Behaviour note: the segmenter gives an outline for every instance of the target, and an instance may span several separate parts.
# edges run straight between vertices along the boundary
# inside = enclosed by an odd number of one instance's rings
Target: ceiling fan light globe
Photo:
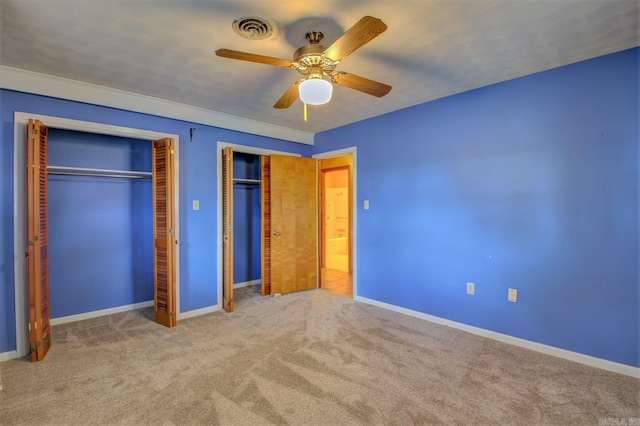
[[[299,95],[302,102],[311,105],[321,105],[331,101],[332,91],[333,87],[331,83],[323,79],[317,78],[313,78],[305,80],[299,84]]]

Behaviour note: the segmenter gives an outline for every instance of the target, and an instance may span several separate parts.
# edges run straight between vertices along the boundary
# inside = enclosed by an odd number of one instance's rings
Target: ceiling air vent
[[[246,17],[235,19],[232,25],[234,31],[242,37],[251,40],[262,40],[271,36],[273,32],[273,27],[271,23],[264,19],[256,17]]]

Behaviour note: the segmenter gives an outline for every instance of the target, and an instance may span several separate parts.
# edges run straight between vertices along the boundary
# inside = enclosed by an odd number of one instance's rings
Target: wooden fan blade
[[[365,16],[341,36],[330,46],[323,52],[326,57],[334,61],[338,61],[349,55],[379,35],[387,29],[387,26],[379,19],[368,16]]]
[[[299,97],[298,87],[301,81],[304,80],[299,80],[292,85],[275,104],[274,107],[280,109],[289,108],[295,101]]]
[[[382,97],[389,93],[392,87],[388,85],[381,83],[355,75],[342,72],[332,75],[333,80],[339,85],[360,91],[364,93],[378,97]]]
[[[266,56],[254,54],[232,50],[226,49],[220,49],[215,52],[217,56],[233,59],[235,59],[253,62],[287,68],[289,68],[292,66],[292,62],[287,60]]]

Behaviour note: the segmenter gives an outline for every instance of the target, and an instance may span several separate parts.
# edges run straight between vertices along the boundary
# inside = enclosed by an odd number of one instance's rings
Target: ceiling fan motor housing
[[[298,65],[297,69],[302,75],[308,75],[311,69],[319,69],[324,73],[328,74],[334,71],[339,61],[333,61],[323,55],[323,53],[326,48],[325,46],[318,44],[308,44],[301,47],[294,53],[293,58]]]

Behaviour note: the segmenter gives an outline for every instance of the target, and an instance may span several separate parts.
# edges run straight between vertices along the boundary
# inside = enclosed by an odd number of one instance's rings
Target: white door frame
[[[357,147],[349,147],[347,148],[331,151],[316,154],[311,157],[318,159],[322,159],[352,154],[353,164],[353,177],[352,182],[353,188],[352,213],[352,259],[351,259],[353,271],[352,277],[353,297],[354,301],[359,299],[357,288],[358,288],[357,269],[357,209],[358,205],[357,198]],[[318,193],[321,189],[317,183]],[[320,250],[320,245],[318,245],[318,250]]]
[[[14,282],[15,304],[16,340],[16,356],[21,357],[29,353],[29,300],[28,285],[25,284],[27,265],[25,255],[26,249],[26,216],[24,199],[25,185],[25,173],[23,173],[26,155],[26,129],[29,118],[40,120],[45,125],[50,128],[79,131],[83,132],[141,139],[150,141],[165,138],[173,138],[175,142],[174,154],[175,158],[174,167],[175,186],[174,191],[176,230],[176,239],[180,242],[179,231],[179,135],[77,120],[68,119],[31,113],[14,112],[14,195],[13,199],[14,213]],[[180,305],[180,250],[176,250],[176,315],[179,319]]]

